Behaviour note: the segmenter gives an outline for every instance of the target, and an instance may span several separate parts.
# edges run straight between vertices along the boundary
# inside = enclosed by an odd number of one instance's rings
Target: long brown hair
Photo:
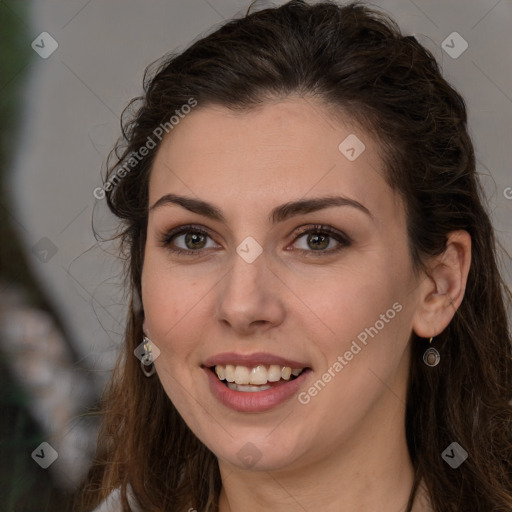
[[[512,510],[512,353],[505,300],[511,297],[498,272],[496,242],[476,173],[474,151],[468,131],[465,101],[443,78],[433,55],[410,36],[402,35],[394,20],[358,2],[342,6],[327,1],[311,5],[295,0],[279,7],[262,10],[231,21],[177,55],[171,55],[146,70],[143,96],[132,101],[123,116],[123,135],[114,149],[104,190],[110,210],[120,218],[128,284],[131,295],[126,342],[103,399],[103,421],[96,455],[78,505],[83,511],[94,507],[114,489],[120,487],[125,511],[130,510],[125,493],[129,483],[143,511],[186,510],[191,506],[201,512],[217,512],[221,482],[217,459],[193,434],[169,399],[157,377],[145,378],[132,351],[142,340],[143,311],[139,302],[148,210],[148,182],[158,143],[143,157],[127,163],[170,117],[193,99],[198,105],[217,104],[236,110],[247,110],[268,100],[294,94],[312,98],[334,113],[343,112],[376,137],[381,146],[387,181],[405,200],[411,258],[419,272],[427,257],[442,254],[449,231],[466,230],[472,238],[472,260],[464,299],[448,327],[435,338],[443,363],[432,369],[421,361],[426,342],[411,334],[412,352],[405,421],[408,446],[417,481],[424,480],[435,512],[461,511],[484,512]],[[468,460],[453,470],[440,455],[454,441],[468,451]]]

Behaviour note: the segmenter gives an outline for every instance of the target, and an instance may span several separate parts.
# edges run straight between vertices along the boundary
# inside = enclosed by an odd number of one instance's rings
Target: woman
[[[131,299],[125,347],[106,393],[97,456],[84,489],[81,510],[91,510],[112,493],[100,510],[259,512],[263,510],[296,511],[512,511],[512,358],[505,303],[506,289],[497,270],[493,229],[481,201],[464,100],[442,77],[433,56],[412,37],[404,37],[392,20],[359,4],[340,6],[325,2],[312,5],[296,0],[229,22],[182,53],[168,58],[146,82],[142,103],[127,122],[103,190],[110,208],[122,221]]]

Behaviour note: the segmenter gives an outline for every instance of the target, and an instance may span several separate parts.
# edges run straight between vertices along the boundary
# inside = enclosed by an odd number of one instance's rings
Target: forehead
[[[155,159],[150,179],[150,206],[162,195],[170,192],[197,196],[228,208],[231,203],[257,208],[300,198],[339,193],[370,204],[375,208],[390,208],[396,201],[395,195],[383,178],[383,168],[377,143],[348,118],[341,120],[338,114],[335,119],[324,106],[303,98],[290,98],[285,100],[269,102],[249,111],[234,112],[220,105],[198,106],[179,123],[164,139]]]

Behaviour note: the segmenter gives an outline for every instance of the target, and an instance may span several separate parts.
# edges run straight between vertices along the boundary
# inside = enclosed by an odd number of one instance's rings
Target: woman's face
[[[376,142],[347,119],[344,124],[329,117],[325,108],[305,99],[289,98],[249,112],[234,113],[220,106],[198,107],[176,125],[158,151],[150,177],[148,230],[142,279],[142,295],[148,335],[161,352],[154,365],[165,391],[193,432],[224,462],[243,468],[274,469],[307,466],[374,439],[376,432],[402,432],[409,357],[408,344],[419,299],[418,283],[409,254],[403,203],[385,182]],[[228,385],[214,373],[214,365],[223,378],[236,381]]]

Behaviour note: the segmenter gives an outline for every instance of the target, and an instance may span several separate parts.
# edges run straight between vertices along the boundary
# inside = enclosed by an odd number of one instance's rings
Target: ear
[[[418,336],[426,338],[434,337],[439,334],[448,326],[461,303],[464,296],[471,260],[471,237],[467,231],[460,230],[448,233],[445,251],[439,256],[432,259],[428,264],[429,269],[425,277],[420,284],[419,303],[413,319],[413,330]]]

